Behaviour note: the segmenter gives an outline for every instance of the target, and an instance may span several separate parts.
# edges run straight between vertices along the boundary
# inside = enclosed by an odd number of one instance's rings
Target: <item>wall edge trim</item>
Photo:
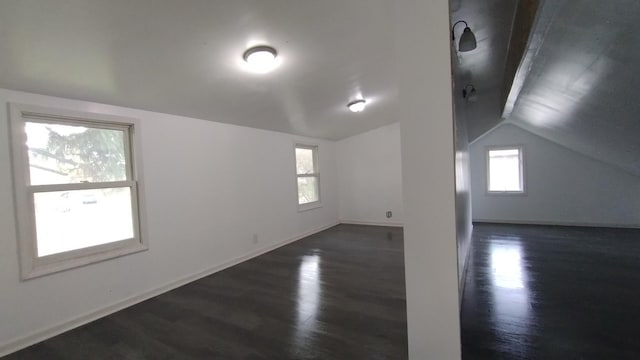
[[[640,228],[640,224],[624,224],[602,223],[585,223],[579,222],[547,221],[526,220],[484,219],[472,219],[473,223],[490,223],[501,224],[524,225],[537,225],[560,226],[588,227],[622,228],[636,229]]]
[[[264,254],[335,226],[340,224],[340,221],[336,221],[311,230],[276,243],[239,256],[232,259],[169,282],[164,285],[143,292],[98,309],[72,318],[56,325],[54,325],[43,330],[39,330],[27,335],[16,338],[0,345],[0,358],[63,333],[127,308],[200,279]]]
[[[469,264],[472,254],[474,245],[473,236],[473,223],[471,229],[469,243],[466,256],[464,265],[461,273],[459,277],[459,298],[460,312],[462,312],[462,305],[464,297],[464,293],[466,288],[466,280],[469,270]]]
[[[387,222],[389,223],[384,222],[374,221],[362,220],[358,220],[340,219],[340,224],[357,225],[383,226],[392,227],[404,227],[404,224],[400,222]]]

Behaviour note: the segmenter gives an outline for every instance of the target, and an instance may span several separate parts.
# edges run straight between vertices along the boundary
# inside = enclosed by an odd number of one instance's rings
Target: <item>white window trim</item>
[[[296,203],[298,203],[298,211],[300,212],[314,209],[322,207],[321,196],[321,183],[319,161],[319,145],[299,142],[295,142],[293,147],[294,163],[295,185]],[[302,177],[314,177],[317,179],[318,189],[318,200],[313,202],[303,204],[299,204],[298,195],[299,192],[298,187],[298,179]],[[298,148],[309,149],[313,150],[314,172],[311,174],[298,175],[297,171],[297,166],[296,149]]]
[[[148,249],[145,215],[143,210],[144,198],[142,175],[142,162],[140,149],[141,143],[139,131],[139,121],[135,119],[109,115],[49,108],[30,105],[9,103],[13,178],[14,186],[14,201],[17,229],[21,276],[22,281],[146,250]],[[26,121],[48,121],[59,123],[86,124],[95,128],[128,128],[128,138],[124,145],[128,162],[127,181],[105,183],[91,183],[48,185],[29,185],[30,179],[29,162],[24,125]],[[131,192],[134,233],[133,238],[41,257],[37,257],[37,250],[35,228],[34,193],[44,191],[94,189],[107,187],[129,187]]]
[[[486,146],[485,149],[486,167],[485,165],[486,173],[486,187],[485,185],[486,194],[490,195],[505,196],[527,196],[527,186],[525,164],[524,145],[510,145],[505,146],[501,145],[499,146]],[[490,151],[495,150],[509,150],[518,149],[519,151],[520,177],[522,185],[522,191],[492,191],[489,189],[490,181]]]

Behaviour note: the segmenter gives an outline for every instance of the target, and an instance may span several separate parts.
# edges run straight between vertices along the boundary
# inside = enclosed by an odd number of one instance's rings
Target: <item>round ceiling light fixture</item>
[[[272,47],[268,46],[257,46],[249,49],[244,52],[243,58],[249,66],[251,70],[261,73],[265,73],[275,68],[276,64],[276,60],[277,54],[276,50]]]
[[[359,99],[351,102],[347,105],[350,111],[356,113],[361,112],[365,109],[366,105],[366,101],[363,99]]]

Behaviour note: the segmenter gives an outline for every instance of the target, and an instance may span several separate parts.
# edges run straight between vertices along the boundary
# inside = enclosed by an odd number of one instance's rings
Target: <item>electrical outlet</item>
[[[386,217],[389,218],[393,217],[392,216],[392,211],[387,211],[386,213]]]
[[[253,244],[258,244],[259,240],[258,241],[258,236],[257,234],[253,234],[252,239]]]

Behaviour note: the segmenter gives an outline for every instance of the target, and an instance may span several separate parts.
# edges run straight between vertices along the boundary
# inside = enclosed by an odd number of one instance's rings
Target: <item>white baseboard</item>
[[[573,222],[551,221],[538,221],[516,220],[506,220],[484,219],[473,219],[473,223],[489,223],[523,225],[538,225],[561,226],[590,227],[624,228],[640,228],[640,224],[624,224],[602,223],[589,223]]]
[[[323,226],[274,244],[262,248],[206,269],[170,282],[162,286],[125,299],[98,310],[87,313],[43,330],[40,330],[26,336],[23,336],[0,345],[0,357],[4,356],[53,337],[111,314],[129,307],[174,289],[248,260],[266,253],[337,225],[340,223],[336,222],[331,224]]]
[[[469,239],[469,244],[467,248],[467,252],[465,256],[465,262],[461,273],[459,276],[459,299],[460,311],[462,311],[462,301],[464,296],[464,292],[466,287],[466,278],[468,273],[470,260],[473,249],[473,238]]]
[[[363,225],[381,226],[398,227],[404,227],[403,223],[397,222],[379,222],[375,221],[357,220],[341,219],[340,222],[342,224]]]

